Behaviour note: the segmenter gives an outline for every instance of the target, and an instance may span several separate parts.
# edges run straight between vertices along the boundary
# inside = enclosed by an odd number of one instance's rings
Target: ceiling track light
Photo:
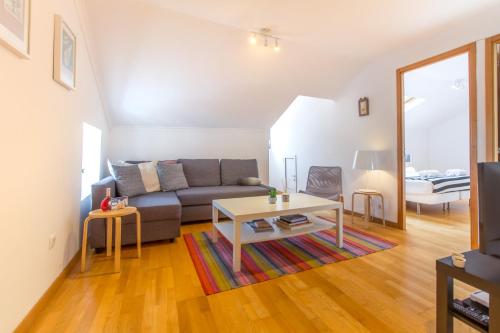
[[[280,39],[276,36],[273,35],[271,29],[267,28],[263,28],[256,32],[252,32],[250,37],[249,38],[249,42],[251,45],[255,45],[259,44],[259,39],[262,40],[263,46],[268,48],[269,44],[269,40],[274,40],[274,44],[273,49],[276,53],[280,51],[280,47],[279,43]]]
[[[250,44],[252,45],[256,45],[258,41],[257,36],[256,32],[255,34],[254,32],[249,39]]]

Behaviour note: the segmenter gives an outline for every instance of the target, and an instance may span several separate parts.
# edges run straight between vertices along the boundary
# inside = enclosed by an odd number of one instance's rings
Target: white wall
[[[385,151],[387,145],[384,141],[384,137],[390,129],[390,122],[385,129],[380,126],[374,128],[369,126],[370,117],[380,118],[376,114],[369,117],[358,118],[356,99],[350,111],[341,108],[344,104],[330,100],[299,96],[291,105],[271,129],[270,172],[270,184],[279,188],[283,188],[284,170],[283,157],[297,155],[297,167],[298,189],[305,189],[309,167],[313,165],[324,166],[342,166],[343,192],[346,198],[346,208],[350,210],[350,196],[354,189],[361,188],[379,188],[391,181],[391,175],[384,171],[361,171],[352,169],[354,154],[356,150],[370,149],[384,151],[385,160],[389,162],[394,159],[391,152]],[[388,191],[385,195],[388,200],[387,210],[396,198]],[[357,208],[362,211],[360,199]],[[380,125],[387,122],[380,119]]]
[[[113,128],[110,134],[110,140],[109,157],[113,160],[156,160],[186,158],[233,158],[238,159],[257,158],[259,167],[259,175],[266,184],[268,180],[268,135],[267,131],[259,129],[202,128],[175,128],[153,127],[133,127],[123,126]]]
[[[429,130],[426,128],[407,128],[405,131],[405,152],[411,154],[411,160],[412,158],[411,166],[418,170],[425,170],[432,169],[429,163]]]
[[[1,182],[0,195],[2,218],[0,222],[0,261],[2,265],[0,289],[0,332],[11,332],[24,317],[60,273],[79,248],[80,184],[82,122],[87,122],[103,130],[105,143],[107,138],[107,126],[87,53],[77,12],[73,2],[65,0],[32,1],[31,40],[31,60],[20,59],[0,45],[0,108],[2,115],[0,126],[0,149],[2,156],[0,167]],[[52,80],[53,35],[54,17],[56,13],[62,15],[77,37],[77,90],[70,92]],[[56,235],[56,244],[52,250],[47,249],[50,234]]]
[[[429,129],[429,168],[443,171],[456,168],[470,170],[469,147],[469,117],[468,113],[462,113],[451,119]]]
[[[458,169],[470,170],[469,147],[469,114],[462,112],[443,122],[439,122],[434,126],[427,128],[412,128],[407,130],[405,134],[405,146],[406,152],[411,154],[412,158],[412,166],[417,170],[423,170],[436,169],[444,172],[446,169]]]
[[[290,126],[291,130],[300,127],[305,139],[308,135],[314,135],[317,143],[295,141],[296,147],[291,142],[289,150],[297,152],[299,163],[303,163],[298,178],[304,180],[307,175],[304,171],[311,165],[318,163],[341,166],[343,170],[344,193],[347,199],[345,207],[351,210],[350,196],[353,189],[369,184],[383,192],[386,200],[386,217],[395,222],[397,214],[397,178],[396,149],[397,145],[396,108],[396,69],[477,40],[478,110],[478,161],[484,160],[485,153],[484,138],[484,38],[500,33],[500,24],[497,11],[490,11],[481,15],[459,22],[449,30],[426,36],[407,45],[392,51],[377,58],[349,82],[345,83],[345,88],[335,99],[335,104],[321,116],[307,111],[315,106],[304,106]],[[379,172],[380,177],[369,177],[365,174],[351,169],[353,154],[356,149],[382,150],[390,153],[390,163],[385,171]],[[281,171],[277,162],[281,158],[273,146],[270,159],[271,184],[279,186],[279,176]],[[370,100],[370,117],[358,117],[357,100],[363,96],[368,96]],[[300,151],[307,151],[311,148],[317,151],[315,155],[319,159],[301,156]],[[271,129],[271,140],[274,146],[275,135],[281,135]],[[361,206],[356,206],[356,211],[361,211]],[[314,144],[320,146],[314,149]],[[375,214],[380,216],[380,211]]]

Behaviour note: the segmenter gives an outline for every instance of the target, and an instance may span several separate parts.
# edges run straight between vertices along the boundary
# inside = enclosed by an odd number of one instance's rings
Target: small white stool
[[[106,237],[106,246],[107,256],[111,256],[112,250],[112,229],[113,219],[115,222],[115,247],[114,268],[116,272],[120,272],[121,246],[121,217],[136,213],[137,237],[137,246],[138,258],[141,258],[141,219],[140,214],[136,207],[126,207],[122,209],[103,211],[100,209],[91,211],[84,222],[82,242],[81,265],[81,273],[85,272],[86,266],[87,237],[88,233],[88,223],[95,219],[106,219],[107,226]]]

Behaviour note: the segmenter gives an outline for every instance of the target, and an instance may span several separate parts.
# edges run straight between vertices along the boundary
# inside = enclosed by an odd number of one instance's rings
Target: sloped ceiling
[[[464,113],[468,113],[469,88],[468,81],[468,55],[464,54],[435,63],[425,67],[419,68],[405,74],[404,79],[404,92],[405,96],[420,98],[425,100],[423,103],[405,112],[405,127],[408,129],[425,129],[440,125],[445,122]],[[463,82],[457,85],[457,81]]]
[[[495,4],[499,0],[421,0],[417,1],[387,0],[317,0],[301,1],[279,0],[275,1],[251,0],[83,0],[86,14],[88,35],[103,96],[113,125],[169,126],[178,127],[226,127],[269,128],[298,95],[332,98],[351,76],[374,57],[422,34],[431,32],[455,20]],[[282,39],[282,52],[276,53],[270,48],[251,46],[248,42],[249,32],[268,26]]]

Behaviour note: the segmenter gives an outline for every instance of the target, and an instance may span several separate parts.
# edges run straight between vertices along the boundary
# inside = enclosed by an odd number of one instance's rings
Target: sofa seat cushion
[[[176,191],[180,201],[183,206],[204,205],[210,205],[214,199],[221,199],[242,197],[261,196],[266,195],[268,190],[266,188],[258,186],[239,186],[220,186],[198,187],[194,187]]]
[[[138,208],[141,215],[141,222],[156,221],[179,219],[180,221],[181,213],[181,205],[178,198],[174,192],[155,192],[129,198],[129,205]],[[123,222],[124,224],[129,223],[135,223],[135,217],[131,216],[131,218],[125,218]]]

